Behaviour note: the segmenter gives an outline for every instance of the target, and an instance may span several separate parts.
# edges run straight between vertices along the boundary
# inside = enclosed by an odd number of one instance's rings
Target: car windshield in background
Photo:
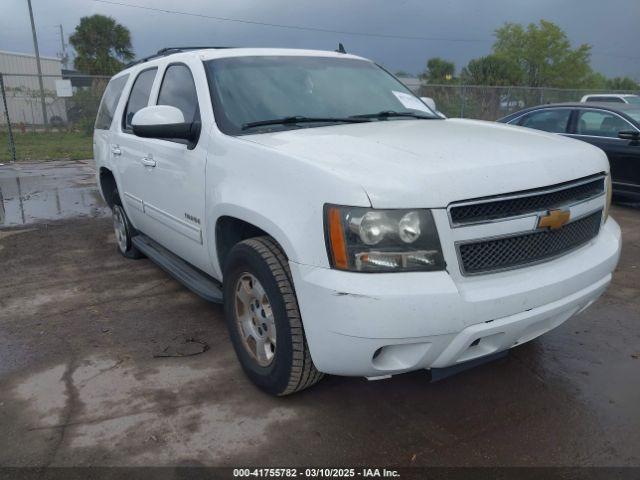
[[[224,133],[234,135],[269,131],[332,125],[357,121],[374,121],[435,119],[440,118],[400,82],[384,70],[369,61],[345,58],[301,56],[247,56],[216,59],[205,62],[211,87],[217,124]]]
[[[633,105],[640,106],[640,96],[634,96],[632,97],[626,97],[626,101],[630,104]]]

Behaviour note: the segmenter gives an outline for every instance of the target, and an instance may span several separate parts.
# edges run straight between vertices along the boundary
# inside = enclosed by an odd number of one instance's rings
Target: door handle
[[[112,154],[115,156],[120,156],[122,153],[120,148],[117,145],[112,147]]]
[[[141,161],[144,166],[153,167],[157,166],[156,165],[156,161],[150,155],[142,158]]]

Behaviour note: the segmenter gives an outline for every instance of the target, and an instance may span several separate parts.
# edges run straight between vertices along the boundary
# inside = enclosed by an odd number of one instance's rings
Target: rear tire
[[[242,241],[235,245],[230,252],[224,269],[224,302],[225,318],[236,353],[245,373],[258,387],[271,394],[281,396],[288,395],[312,386],[322,378],[323,374],[316,369],[311,358],[304,331],[287,259],[279,245],[270,237],[262,236]]]
[[[131,224],[122,205],[117,190],[113,194],[113,206],[112,206],[114,230],[116,239],[117,250],[125,257],[131,259],[139,259],[145,257],[133,244],[132,239],[135,234],[135,230]]]

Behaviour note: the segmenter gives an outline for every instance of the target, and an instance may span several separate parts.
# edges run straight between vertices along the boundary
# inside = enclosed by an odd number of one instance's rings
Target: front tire
[[[271,237],[263,236],[243,241],[235,245],[229,254],[224,273],[224,301],[225,318],[236,353],[246,375],[259,387],[269,393],[281,396],[291,394],[314,385],[322,378],[323,374],[317,371],[312,361],[307,344],[287,259],[278,244]]]

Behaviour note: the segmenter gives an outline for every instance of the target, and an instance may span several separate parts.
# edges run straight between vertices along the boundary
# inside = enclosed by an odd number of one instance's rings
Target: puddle
[[[49,220],[56,220],[77,217],[96,217],[108,215],[109,210],[102,200],[95,184],[95,169],[92,161],[66,162],[29,163],[0,166],[0,226],[11,226],[31,224]]]

